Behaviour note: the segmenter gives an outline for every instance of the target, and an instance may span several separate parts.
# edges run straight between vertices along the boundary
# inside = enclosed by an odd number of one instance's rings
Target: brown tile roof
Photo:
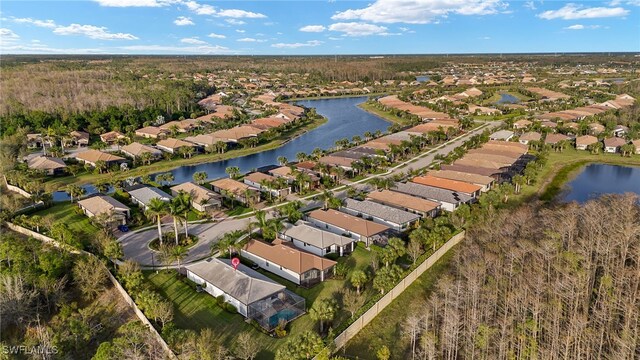
[[[203,201],[208,201],[212,198],[216,198],[220,196],[219,195],[208,189],[202,186],[196,184],[192,182],[187,182],[171,187],[172,193],[173,191],[177,192],[184,191],[192,196],[192,201],[199,204]]]
[[[158,127],[152,126],[148,126],[142,128],[135,131],[136,134],[146,134],[153,135],[157,136],[161,134],[165,134],[167,131]]]
[[[259,183],[264,180],[269,181],[274,181],[276,178],[270,175],[265,174],[260,172],[254,172],[245,176],[244,179],[248,180],[255,183]]]
[[[158,141],[156,145],[158,146],[162,146],[166,148],[177,149],[183,146],[187,146],[191,147],[195,145],[193,143],[174,138],[169,138]]]
[[[507,167],[512,165],[516,161],[512,158],[498,155],[490,154],[467,153],[460,160],[482,161],[485,160],[489,161],[494,162],[501,165],[501,167]]]
[[[519,140],[530,141],[539,141],[541,138],[541,134],[537,132],[527,132],[520,136]]]
[[[482,146],[484,148],[499,147],[511,149],[510,151],[516,152],[520,152],[522,154],[526,154],[528,151],[528,146],[517,142],[490,140]]]
[[[352,164],[355,160],[356,159],[343,157],[328,155],[330,156],[324,156],[318,159],[319,162],[325,164],[333,166],[339,166],[351,168]]]
[[[28,160],[28,166],[30,169],[43,170],[53,170],[67,167],[63,160],[53,157],[42,156],[38,156]]]
[[[489,185],[495,181],[492,177],[471,173],[449,170],[442,170],[438,171],[429,172],[429,174],[435,177],[447,179],[460,181],[464,182],[478,185],[485,186]]]
[[[124,158],[104,152],[96,150],[91,149],[86,151],[81,152],[76,155],[76,158],[84,161],[94,163],[98,161],[103,161],[107,162],[116,161],[120,161],[125,160]]]
[[[605,148],[606,147],[618,147],[627,144],[627,141],[621,138],[617,137],[612,137],[610,138],[604,139]]]
[[[555,144],[561,141],[571,139],[567,136],[562,134],[557,134],[551,133],[553,134],[547,134],[547,135],[544,141],[547,144]]]
[[[595,137],[590,135],[585,135],[576,138],[576,146],[581,146],[579,145],[588,146],[597,142],[598,142],[598,138]]]
[[[376,191],[370,192],[366,198],[388,205],[406,208],[427,213],[436,209],[441,205],[439,203],[401,193],[388,190],[384,190],[380,191]]]
[[[483,147],[481,148],[468,150],[467,154],[479,154],[494,155],[501,156],[512,159],[515,161],[523,155],[518,152],[507,151],[512,149],[511,148],[503,149],[501,148]]]
[[[336,262],[310,253],[299,250],[295,248],[276,241],[272,245],[253,239],[244,246],[243,251],[250,253],[266,260],[276,265],[281,266],[298,274],[302,274],[310,270],[315,269],[324,271],[334,266]]]
[[[101,141],[106,142],[113,141],[119,138],[123,138],[125,137],[122,133],[115,131],[111,131],[100,135]]]
[[[95,215],[98,215],[102,213],[107,213],[113,210],[127,210],[130,208],[111,197],[106,195],[97,195],[99,196],[94,196],[78,201],[78,205],[84,208],[91,213]]]
[[[234,194],[243,196],[245,191],[248,190],[256,192],[258,191],[245,184],[236,180],[228,178],[224,178],[209,183],[216,187],[230,192]]]
[[[283,119],[272,117],[268,117],[270,118],[262,118],[254,119],[251,123],[251,124],[261,126],[259,125],[266,126],[269,128],[273,128],[281,126],[287,122]]]
[[[135,157],[140,155],[143,153],[150,153],[154,155],[160,155],[161,151],[153,147],[135,142],[121,147],[121,150],[126,153],[130,154]]]
[[[422,176],[414,177],[411,181],[418,184],[425,185],[448,190],[452,191],[465,193],[470,194],[481,190],[481,186],[460,181],[441,178],[428,175],[426,176]]]
[[[318,210],[313,211],[307,216],[320,221],[347,230],[365,237],[369,237],[383,232],[390,229],[386,226],[354,216],[331,209],[325,210],[318,209]]]

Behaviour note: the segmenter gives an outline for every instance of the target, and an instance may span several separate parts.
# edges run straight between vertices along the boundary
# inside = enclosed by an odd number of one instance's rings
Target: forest
[[[450,274],[438,280],[437,289],[427,300],[413,303],[414,312],[402,323],[402,332],[409,340],[408,357],[418,359],[637,359],[640,355],[640,207],[636,194],[602,196],[581,206],[575,203],[557,205],[550,208],[533,204],[521,206],[516,211],[489,212],[485,220],[477,222],[468,232],[468,238],[458,253]]]

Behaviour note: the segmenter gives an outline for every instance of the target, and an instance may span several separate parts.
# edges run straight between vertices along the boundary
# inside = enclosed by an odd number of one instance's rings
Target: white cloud
[[[312,32],[316,33],[325,31],[326,29],[326,27],[322,25],[308,25],[299,29],[299,31],[306,32]]]
[[[195,25],[195,24],[191,19],[191,18],[183,16],[179,16],[175,21],[174,19],[174,24],[178,26],[182,26]]]
[[[225,21],[230,24],[233,25],[242,25],[246,24],[246,22],[241,20],[233,19],[226,19]]]
[[[259,13],[236,9],[228,9],[226,10],[222,10],[217,13],[217,16],[235,18],[253,18],[251,19],[260,18],[266,18],[266,15]]]
[[[168,53],[171,54],[183,54],[187,53],[192,54],[224,54],[237,53],[225,47],[215,45],[191,46],[184,47],[178,46],[150,45],[135,45],[133,46],[128,46],[120,47],[120,49],[127,50],[128,52],[132,52],[146,54]]]
[[[623,3],[627,5],[638,6],[640,6],[640,0],[625,0],[627,1],[619,0],[614,0],[609,3],[610,6],[615,6],[619,5]]]
[[[335,20],[356,20],[367,21],[377,23],[402,23],[419,24],[432,23],[436,18],[445,17],[450,14],[469,15],[484,15],[495,14],[505,9],[509,5],[499,0],[378,0],[362,9],[351,9],[344,11],[338,12],[331,18]]]
[[[107,7],[159,7],[164,6],[169,4],[169,2],[161,0],[160,1],[156,0],[95,0],[99,5]]]
[[[598,29],[602,27],[603,26],[597,25],[588,25],[576,24],[564,28],[562,29],[569,30],[575,30],[594,29]]]
[[[348,23],[337,23],[329,25],[329,30],[333,31],[342,32],[346,36],[359,36],[380,35],[387,34],[387,28],[383,26],[374,25],[365,23],[350,22]]]
[[[535,5],[534,1],[525,1],[524,5],[523,6],[528,9],[532,10],[536,10],[538,8]]]
[[[19,36],[11,30],[6,28],[0,28],[0,39],[4,41],[7,40],[14,40],[19,38]]]
[[[200,45],[207,44],[205,41],[201,40],[196,37],[191,37],[193,38],[184,38],[180,40],[183,43],[195,45]]]
[[[27,24],[31,24],[40,27],[51,28],[55,28],[56,26],[55,22],[52,20],[41,20],[29,18],[12,18],[13,21],[17,23]]]
[[[549,10],[538,14],[539,18],[550,20],[555,19],[571,20],[578,19],[602,18],[611,17],[618,17],[625,16],[630,12],[622,7],[596,7],[586,8],[583,6],[570,3],[557,10]]]
[[[280,43],[272,44],[271,47],[278,48],[292,48],[309,47],[313,47],[321,45],[324,42],[316,40],[312,40],[304,43]]]
[[[247,31],[240,29],[236,29],[235,31],[238,33],[244,33]]]
[[[110,33],[106,27],[101,27],[90,25],[72,24],[68,26],[58,26],[52,32],[58,35],[83,35],[93,39],[106,40],[137,40],[138,38],[132,34],[124,33]]]
[[[224,35],[213,33],[208,34],[210,35],[206,35],[211,38],[224,39],[227,37]]]
[[[204,4],[205,5],[196,3],[198,2],[192,1],[184,1],[186,2],[182,2],[189,10],[193,11],[198,15],[213,15],[217,12],[213,6]]]
[[[0,49],[0,53],[7,54],[32,54],[36,53],[57,54],[97,54],[106,53],[106,51],[102,49],[92,48],[52,48],[48,46],[40,44],[33,44],[29,45],[9,45],[7,46],[3,45]]]
[[[248,38],[243,38],[236,40],[239,42],[264,42],[267,40],[251,38],[247,37]]]

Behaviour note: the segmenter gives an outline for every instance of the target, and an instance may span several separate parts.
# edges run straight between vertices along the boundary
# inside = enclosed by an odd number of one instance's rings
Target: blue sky
[[[3,0],[0,10],[0,49],[3,54],[25,53],[154,54],[372,54],[557,52],[620,51],[640,51],[640,0],[585,1],[581,2],[549,1],[451,0],[293,1],[118,0],[50,1]]]

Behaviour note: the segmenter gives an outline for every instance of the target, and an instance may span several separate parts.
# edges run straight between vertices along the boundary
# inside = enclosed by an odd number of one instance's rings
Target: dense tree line
[[[553,359],[637,359],[640,355],[640,206],[636,195],[619,196],[607,195],[580,206],[575,203],[546,208],[528,205],[506,212],[489,212],[468,231],[468,239],[457,257],[451,274],[439,280],[436,291],[426,301],[413,304],[417,310],[403,322],[403,331],[410,343],[406,356],[416,359],[456,359],[460,358],[499,359],[530,358]]]

